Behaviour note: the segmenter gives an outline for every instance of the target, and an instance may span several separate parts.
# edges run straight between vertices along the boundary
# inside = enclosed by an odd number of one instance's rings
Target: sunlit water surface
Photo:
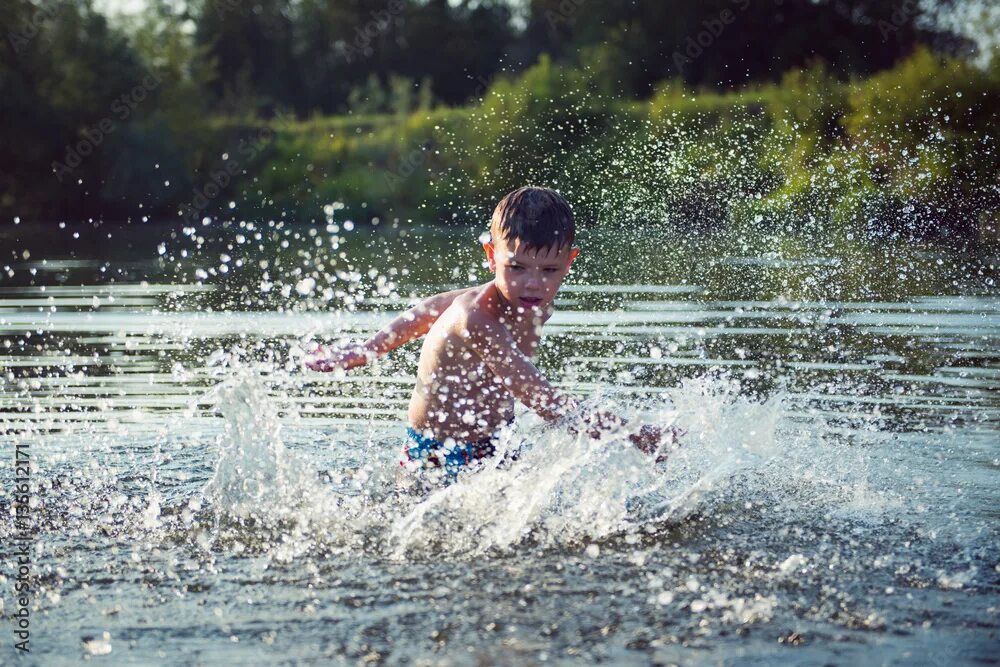
[[[621,433],[590,442],[550,429],[526,413],[503,435],[504,447],[522,446],[522,459],[508,469],[489,466],[425,496],[398,489],[398,461],[417,348],[412,345],[375,365],[340,376],[302,373],[297,365],[309,341],[363,338],[418,297],[486,278],[476,253],[476,231],[425,229],[406,237],[363,229],[332,244],[345,250],[328,293],[286,265],[265,273],[252,251],[245,264],[257,273],[202,271],[141,233],[128,243],[59,255],[36,252],[6,269],[0,292],[3,449],[30,448],[34,504],[32,662],[76,665],[82,657],[140,664],[336,663],[511,664],[580,661],[772,664],[996,664],[1000,622],[998,519],[1000,503],[1000,300],[989,276],[994,258],[967,263],[926,253],[903,259],[886,250],[878,267],[834,255],[696,252],[656,262],[662,239],[615,251],[591,238],[547,325],[539,364],[563,389],[637,420],[685,428],[684,444],[659,465],[622,443]],[[12,457],[4,456],[0,537],[11,538]],[[15,608],[8,567],[1,597],[8,613]],[[282,293],[275,303],[242,298]]]

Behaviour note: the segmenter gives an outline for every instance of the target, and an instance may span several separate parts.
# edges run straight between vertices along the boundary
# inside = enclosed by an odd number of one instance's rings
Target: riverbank
[[[752,238],[789,234],[832,242],[910,240],[967,248],[996,246],[1000,238],[996,130],[1000,123],[1000,65],[981,70],[968,62],[921,49],[893,68],[864,79],[841,81],[820,64],[787,73],[780,82],[726,92],[687,90],[679,80],[663,81],[648,100],[613,99],[601,94],[598,82],[587,71],[554,64],[545,56],[523,73],[483,82],[480,100],[465,107],[441,107],[400,114],[296,117],[282,112],[270,119],[206,116],[182,134],[162,124],[159,145],[143,147],[142,157],[114,156],[115,168],[70,185],[41,181],[34,195],[3,199],[8,220],[125,220],[136,225],[153,219],[182,221],[258,219],[321,220],[332,207],[354,221],[472,222],[485,219],[499,195],[526,182],[550,184],[565,192],[582,222],[608,225],[661,224],[681,233],[728,233]],[[129,155],[145,140],[133,133],[108,140],[105,151],[120,150],[122,140],[133,141]]]
[[[300,219],[321,218],[324,206],[340,202],[346,215],[358,220],[418,218],[443,222],[482,220],[500,194],[526,182],[552,183],[573,200],[581,219],[604,224],[665,223],[680,230],[728,230],[747,234],[796,232],[857,239],[908,238],[951,244],[990,245],[998,241],[996,139],[999,69],[981,70],[959,60],[919,51],[897,67],[866,80],[840,82],[820,65],[787,74],[781,82],[729,93],[687,91],[678,81],[666,82],[646,101],[609,100],[590,91],[591,83],[584,73],[554,65],[545,58],[518,77],[493,81],[478,105],[444,108],[402,116],[324,117],[273,121],[214,119],[211,124],[218,137],[270,136],[258,159],[239,167],[246,171],[219,193],[206,213],[212,216],[261,215]],[[216,184],[210,177],[191,197],[213,193]]]

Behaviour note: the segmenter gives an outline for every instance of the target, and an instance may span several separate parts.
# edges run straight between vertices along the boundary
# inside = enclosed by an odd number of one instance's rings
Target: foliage
[[[477,105],[394,116],[382,115],[316,119],[290,127],[273,164],[257,176],[274,198],[274,213],[306,210],[315,211],[331,200],[345,202],[350,215],[363,217],[418,216],[425,220],[447,220],[454,216],[483,219],[500,194],[526,181],[553,184],[572,198],[582,219],[605,224],[662,224],[691,231],[724,230],[742,236],[773,233],[829,236],[832,244],[895,235],[976,241],[978,219],[995,214],[997,172],[992,143],[997,120],[990,105],[961,103],[967,94],[983,100],[996,99],[995,73],[955,70],[970,67],[960,61],[919,52],[875,78],[842,83],[821,63],[787,74],[781,81],[728,94],[689,90],[677,78],[663,82],[648,101],[627,103],[598,94],[589,72],[560,66],[545,57],[518,77],[499,77]],[[937,95],[927,81],[962,82],[963,97]],[[907,132],[887,121],[896,107],[907,109]],[[892,160],[873,148],[885,145],[898,153]],[[885,90],[893,91],[891,103],[883,100]]]
[[[878,2],[786,0],[779,12],[758,9],[742,0],[678,3],[566,0],[533,0],[524,7],[525,30],[513,29],[505,2],[258,0],[198,0],[189,12],[159,0],[133,25],[112,25],[85,0],[58,0],[30,40],[5,40],[0,47],[0,111],[13,120],[0,128],[2,160],[0,203],[4,216],[170,218],[189,210],[221,168],[234,171],[197,210],[200,215],[251,215],[311,218],[337,200],[356,218],[483,219],[500,194],[526,182],[553,184],[573,199],[582,220],[606,224],[655,224],[686,232],[724,231],[734,237],[773,233],[829,236],[832,244],[896,234],[974,243],[997,218],[998,64],[982,71],[965,60],[913,45],[955,38],[917,29],[918,12],[898,18]],[[62,183],[52,169],[106,117],[115,127]],[[0,9],[6,25],[23,25],[40,11],[29,0],[12,0]],[[150,81],[144,96],[120,116],[111,104]],[[705,29],[711,36],[690,53],[681,47]],[[742,43],[753,38],[773,45],[766,56]],[[523,59],[526,65],[503,65],[504,52]],[[776,30],[778,17],[802,30]],[[254,149],[234,160],[250,141]]]

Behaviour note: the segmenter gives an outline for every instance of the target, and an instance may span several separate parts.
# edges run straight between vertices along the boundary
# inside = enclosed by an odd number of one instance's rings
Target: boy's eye
[[[554,273],[558,272],[558,269],[552,268],[547,268],[543,270],[547,273]]]

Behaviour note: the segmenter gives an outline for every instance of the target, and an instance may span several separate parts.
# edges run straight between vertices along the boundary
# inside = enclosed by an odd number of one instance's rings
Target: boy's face
[[[490,270],[496,274],[495,283],[502,296],[516,309],[523,308],[525,312],[548,307],[553,302],[556,292],[569,271],[572,263],[580,249],[568,247],[539,249],[527,247],[517,241],[510,243],[503,238],[496,241],[483,243]]]

